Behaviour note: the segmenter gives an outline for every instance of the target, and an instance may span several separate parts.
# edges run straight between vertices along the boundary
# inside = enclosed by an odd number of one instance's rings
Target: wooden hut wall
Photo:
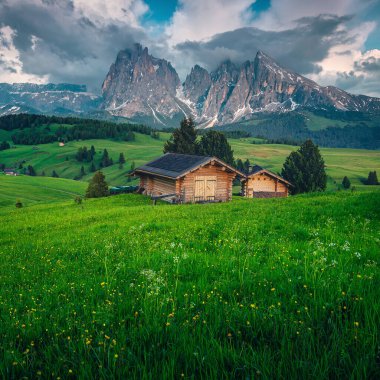
[[[265,194],[267,198],[271,196],[275,197],[288,196],[288,188],[286,184],[282,182],[277,179],[272,177],[265,173],[261,173],[250,177],[244,182],[244,195],[248,197],[254,197],[256,193],[260,193]]]
[[[180,193],[183,198],[183,202],[194,202],[201,199],[196,199],[196,181],[205,176],[205,180],[215,178],[215,201],[229,201],[232,197],[232,182],[236,174],[227,172],[224,167],[219,166],[211,164],[198,169],[193,172],[187,174],[179,183]]]
[[[144,193],[148,195],[155,195],[155,196],[167,194],[172,194],[176,193],[176,181],[173,179],[166,178],[150,175],[140,176],[140,187],[144,187]]]

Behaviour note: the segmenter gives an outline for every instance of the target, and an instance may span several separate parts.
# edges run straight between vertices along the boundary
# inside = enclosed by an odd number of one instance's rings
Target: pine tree
[[[96,153],[96,151],[94,145],[91,145],[90,151],[90,155],[91,159],[90,161],[92,161]]]
[[[191,118],[185,118],[181,121],[180,128],[175,129],[170,139],[165,143],[164,148],[164,153],[170,153],[193,154],[197,154],[198,149],[197,138],[197,133],[194,122]]]
[[[242,161],[240,158],[236,160],[235,165],[236,169],[242,172],[244,171],[244,166]]]
[[[370,171],[368,175],[368,177],[366,183],[368,185],[379,185],[379,184],[376,171]]]
[[[96,168],[93,160],[91,163],[90,170],[89,168],[90,172],[95,172],[96,170]]]
[[[80,176],[81,178],[86,174],[85,171],[84,167],[82,164],[80,171]]]
[[[250,168],[251,164],[249,160],[250,159],[246,159],[243,165],[243,172],[248,173],[249,173]]]
[[[59,177],[56,171],[54,169],[52,172],[52,177],[56,178],[60,178]]]
[[[216,131],[210,131],[203,135],[199,143],[198,148],[198,153],[202,155],[209,156],[214,156],[222,160],[228,164],[232,165],[234,161],[233,152],[224,134],[220,132]]]
[[[42,171],[41,176],[45,176],[45,171]]]
[[[96,198],[103,197],[108,195],[108,186],[105,180],[105,176],[104,175],[101,171],[97,171],[94,175],[90,182],[86,192],[86,198]]]
[[[126,161],[123,153],[120,153],[118,161],[119,164],[124,164]]]
[[[27,169],[26,174],[32,176],[36,176],[36,174],[35,170],[32,165],[28,165]]]
[[[282,176],[293,185],[290,189],[292,194],[304,193],[316,191],[325,191],[327,178],[325,171],[324,161],[317,146],[310,140],[306,140],[296,152],[293,152],[287,157],[282,170]]]
[[[342,185],[344,189],[348,189],[352,186],[351,185],[350,181],[347,176],[345,176],[342,181]]]
[[[103,154],[100,165],[102,166],[100,167],[107,167],[112,165],[113,163],[112,159],[109,158],[109,155],[107,149],[104,149]]]

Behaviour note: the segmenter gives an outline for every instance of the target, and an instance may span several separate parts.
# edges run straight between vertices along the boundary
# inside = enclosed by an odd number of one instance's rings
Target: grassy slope
[[[75,155],[79,147],[94,145],[97,151],[96,163],[100,161],[103,149],[106,148],[115,162],[122,151],[128,160],[123,169],[119,169],[117,164],[103,170],[110,185],[121,185],[126,184],[125,175],[133,161],[137,166],[162,154],[163,143],[171,136],[165,133],[160,133],[160,140],[156,140],[146,135],[136,134],[136,140],[131,142],[118,142],[107,140],[97,140],[75,141],[67,143],[65,147],[59,147],[57,143],[40,145],[38,150],[33,150],[31,146],[20,146],[16,148],[0,152],[0,161],[11,167],[22,160],[28,161],[24,165],[30,164],[37,170],[38,174],[45,170],[46,175],[51,175],[52,170],[56,170],[61,177],[72,178],[78,175],[82,164],[75,160]],[[320,148],[327,165],[327,172],[331,179],[329,185],[331,189],[336,188],[332,181],[334,180],[341,184],[342,177],[346,175],[352,180],[353,185],[363,188],[359,179],[366,178],[370,170],[380,170],[380,152],[367,150]],[[254,162],[277,172],[281,170],[282,165],[286,157],[295,147],[286,145],[258,144],[251,144],[252,138],[238,140],[232,139],[230,141],[236,158],[249,159]],[[82,179],[87,182],[93,174],[88,172],[90,163],[84,163],[85,170],[88,174]]]
[[[219,378],[288,378],[297,379],[320,378],[379,378],[380,371],[375,358],[378,352],[380,318],[379,263],[380,198],[377,193],[341,193],[263,200],[236,199],[228,204],[170,206],[161,204],[155,207],[145,197],[133,195],[86,201],[82,207],[71,202],[0,211],[0,257],[2,264],[0,275],[0,378],[68,377],[70,373],[79,378]]]
[[[369,171],[375,170],[380,171],[380,151],[353,149],[329,148],[320,148],[321,153],[325,161],[327,173],[329,177],[329,189],[335,189],[334,180],[340,185],[344,176],[347,175],[354,186],[361,189],[365,189],[369,188],[362,184],[361,179],[367,178]],[[252,161],[269,169],[275,172],[280,172],[284,161],[291,151],[296,150],[298,147],[276,144],[250,144],[251,138],[236,140],[230,140],[236,158],[244,159],[248,157]]]
[[[78,195],[83,195],[87,186],[85,182],[70,180],[61,178],[39,177],[19,176],[15,177],[11,176],[0,175],[0,207],[7,206],[12,206],[14,207],[16,200],[20,199],[24,206],[29,206],[38,203],[48,203],[73,199]]]

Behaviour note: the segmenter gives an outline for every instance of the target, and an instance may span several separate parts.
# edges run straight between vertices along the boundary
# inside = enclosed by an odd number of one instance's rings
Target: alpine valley
[[[159,128],[176,127],[183,116],[192,116],[199,128],[217,127],[221,129],[246,131],[259,133],[267,138],[280,138],[289,137],[289,133],[281,133],[280,129],[292,124],[293,131],[290,136],[303,139],[303,131],[318,131],[334,127],[362,128],[354,132],[356,140],[363,135],[373,142],[379,140],[380,114],[380,99],[363,95],[353,95],[333,86],[324,87],[303,76],[281,66],[262,51],[258,51],[253,60],[238,64],[228,61],[222,62],[212,73],[196,64],[182,84],[174,67],[167,60],[154,57],[138,43],[130,48],[120,51],[103,82],[101,96],[86,92],[85,86],[71,85],[0,84],[0,115],[23,112],[66,115],[78,115],[117,119],[125,119]],[[377,148],[371,144],[370,148]]]

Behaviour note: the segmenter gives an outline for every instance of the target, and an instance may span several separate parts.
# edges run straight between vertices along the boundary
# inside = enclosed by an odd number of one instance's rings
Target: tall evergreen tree
[[[175,129],[170,139],[165,143],[164,148],[164,153],[172,153],[193,154],[197,154],[198,149],[197,138],[197,133],[194,122],[191,118],[185,118],[181,121],[180,128]]]
[[[324,161],[319,151],[318,146],[314,145],[311,140],[306,140],[296,152],[293,152],[287,157],[282,170],[282,176],[294,186],[290,188],[292,194],[304,193],[316,191],[325,191],[327,178],[325,171]]]
[[[103,154],[101,161],[101,167],[107,167],[112,165],[114,160],[110,159],[107,149],[104,149]]]
[[[82,164],[80,171],[80,177],[82,177],[86,174],[85,171],[84,167]]]
[[[250,168],[251,164],[249,159],[246,159],[243,165],[243,172],[248,173],[249,173]]]
[[[89,168],[90,172],[95,172],[96,170],[96,168],[93,160],[91,163],[90,170]]]
[[[214,156],[222,160],[228,164],[232,165],[234,163],[233,152],[224,134],[220,132],[216,131],[210,131],[203,135],[199,143],[198,149],[198,153],[202,155],[209,156]]]
[[[378,180],[376,171],[370,171],[368,175],[368,177],[366,183],[368,185],[379,185],[379,181]]]
[[[244,171],[244,167],[243,162],[240,158],[238,158],[235,163],[236,169],[242,172]]]
[[[90,182],[86,192],[86,198],[96,198],[103,197],[108,195],[108,186],[104,175],[101,171],[97,171],[94,175]]]
[[[118,161],[119,164],[124,164],[126,161],[123,153],[120,153]]]
[[[90,151],[91,161],[92,161],[96,153],[96,151],[94,145],[91,145]]]
[[[342,185],[344,189],[349,189],[351,185],[351,183],[347,176],[344,176],[343,180],[342,181]]]
[[[56,171],[54,169],[52,172],[52,177],[56,178],[60,178],[59,177]]]
[[[32,176],[36,176],[36,172],[32,165],[28,165],[27,169],[26,174]]]

